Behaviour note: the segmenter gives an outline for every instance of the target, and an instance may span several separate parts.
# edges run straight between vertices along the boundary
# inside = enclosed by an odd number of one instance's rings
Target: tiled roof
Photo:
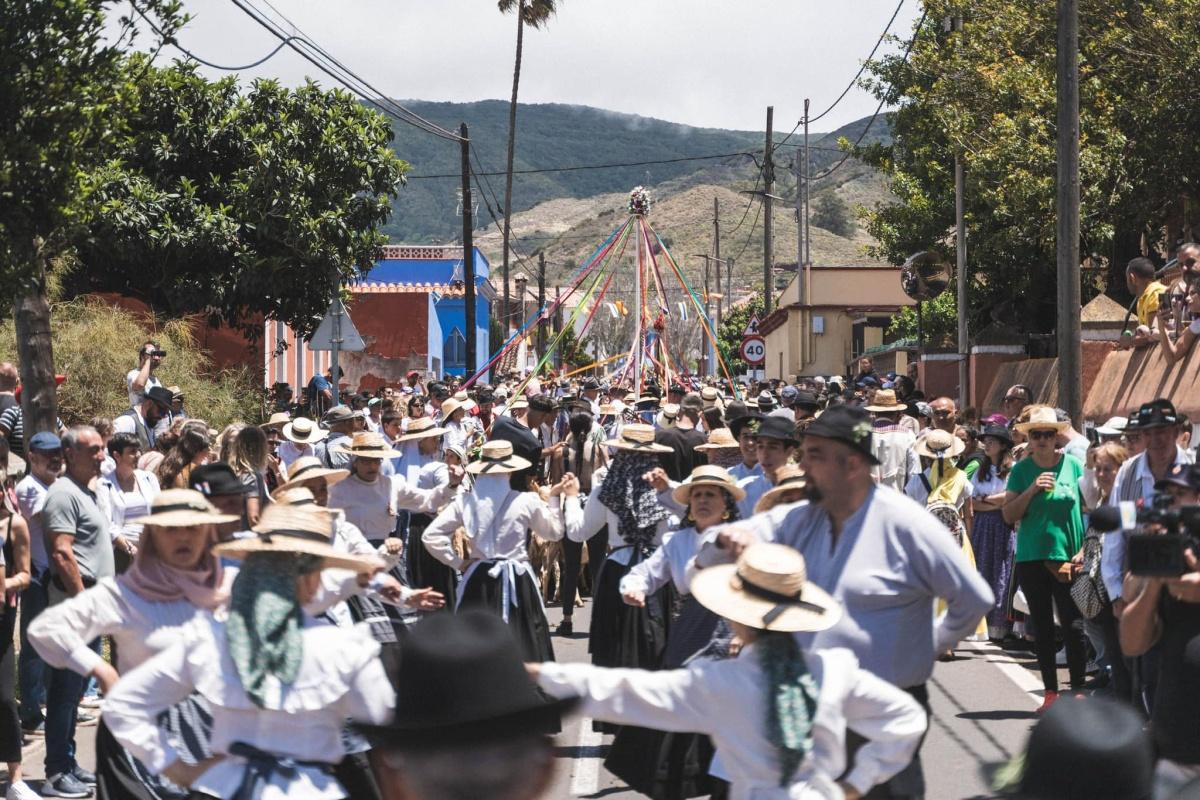
[[[436,292],[443,295],[463,294],[462,288],[445,284],[429,283],[402,283],[361,281],[348,286],[353,293],[368,293],[372,294],[391,293],[429,293]]]
[[[384,259],[429,260],[462,259],[463,255],[463,246],[445,246],[441,245],[425,246],[399,245],[387,245],[382,247],[380,257]]]

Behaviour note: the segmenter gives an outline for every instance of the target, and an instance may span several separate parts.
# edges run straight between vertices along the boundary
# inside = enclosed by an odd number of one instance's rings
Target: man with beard
[[[155,430],[160,420],[169,414],[173,399],[172,393],[166,388],[159,386],[151,386],[141,396],[140,402],[127,410],[113,420],[113,433],[128,433],[136,436],[144,453],[154,448]]]
[[[877,486],[873,480],[872,423],[864,410],[839,405],[826,411],[806,431],[801,462],[808,481],[809,502],[780,506],[746,520],[707,531],[693,565],[698,569],[735,560],[751,542],[766,541],[790,545],[804,554],[810,580],[842,602],[846,613],[836,626],[805,641],[805,647],[847,647],[859,657],[863,668],[906,690],[928,708],[927,683],[936,657],[973,631],[994,600],[990,588],[937,521],[918,504],[887,486]],[[869,797],[923,798],[924,781],[918,756],[886,785],[874,789]],[[948,602],[947,614],[935,621],[934,603],[938,598]]]

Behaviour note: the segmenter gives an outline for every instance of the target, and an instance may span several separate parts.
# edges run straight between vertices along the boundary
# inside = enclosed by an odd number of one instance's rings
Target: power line
[[[759,204],[756,214],[746,238],[738,252],[733,258],[735,262],[740,259],[741,256],[747,248],[755,233],[762,210],[762,204]]]
[[[692,161],[721,159],[740,156],[752,158],[754,154],[744,151],[706,155],[689,156],[666,159],[619,163],[599,164],[513,170],[513,174],[533,174],[616,168],[676,163]],[[459,178],[458,174],[446,173],[440,174],[408,176],[408,180]],[[487,176],[503,176],[508,173],[502,171],[480,172],[479,174]]]
[[[900,1],[872,50],[848,85],[831,105],[819,114],[809,119],[810,124],[819,120],[832,111],[845,97],[856,84],[867,66],[881,45],[904,4],[905,0]],[[922,20],[926,17],[923,12]]]

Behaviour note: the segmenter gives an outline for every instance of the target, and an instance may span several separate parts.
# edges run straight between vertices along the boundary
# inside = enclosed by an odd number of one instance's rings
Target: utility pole
[[[465,312],[466,342],[465,352],[466,360],[465,376],[469,378],[474,375],[477,368],[477,352],[475,268],[473,254],[473,212],[470,177],[470,141],[468,135],[468,126],[464,123],[460,123],[460,141],[463,227],[462,231],[463,251],[464,298]]]
[[[771,313],[774,289],[773,282],[773,201],[772,194],[774,187],[773,142],[773,106],[768,106],[767,110],[763,174],[764,180],[763,203],[764,223],[763,227],[764,241],[763,268],[764,298],[764,316]]]
[[[561,286],[556,286],[555,295],[555,309],[553,327],[556,342],[558,340],[558,336],[561,332],[563,323],[561,303]],[[561,346],[557,346],[555,353],[554,362],[556,367],[561,367],[562,362],[561,351]]]
[[[804,163],[807,154],[805,149],[805,154],[795,158],[796,192],[795,202],[798,233],[797,248],[797,284],[799,293],[798,300],[801,305],[805,302],[805,275],[804,271],[806,234],[805,228],[806,218],[804,198]],[[805,126],[808,112],[808,99],[806,98],[804,103],[805,107]]]
[[[546,273],[544,252],[539,252],[538,273],[538,308],[540,314],[545,307],[546,302],[545,293],[545,281]],[[538,324],[537,333],[537,349],[539,358],[544,357],[545,353],[546,339],[546,328],[544,320],[540,320]]]
[[[1057,263],[1058,305],[1057,336],[1060,398],[1077,430],[1083,429],[1080,259],[1079,244],[1080,212],[1079,153],[1078,0],[1057,0]]]
[[[803,137],[804,148],[803,165],[804,190],[803,194],[804,218],[804,238],[805,246],[803,262],[806,267],[811,265],[811,238],[809,225],[810,207],[810,200],[809,171],[810,167],[809,144],[809,100],[807,97],[804,102]]]
[[[706,254],[704,262],[704,303],[705,325],[710,324],[712,318],[711,314],[710,295],[710,259]],[[704,340],[701,350],[701,368],[700,373],[702,377],[708,377],[710,368],[710,351],[711,343]]]
[[[719,198],[714,195],[714,215],[713,219],[714,229],[714,257],[717,263],[716,274],[716,289],[717,293],[716,314],[716,329],[719,330],[722,319],[723,302],[724,298],[722,290],[721,271],[720,234],[719,215]]]
[[[970,350],[968,320],[969,302],[968,298],[969,278],[967,268],[967,251],[965,217],[965,172],[960,149],[956,148],[954,156],[956,234],[956,271],[958,327],[957,336],[959,390],[958,395],[958,408],[963,409],[970,405],[969,364]],[[952,31],[961,34],[954,42],[959,43],[963,26],[962,15],[955,15],[951,20]]]

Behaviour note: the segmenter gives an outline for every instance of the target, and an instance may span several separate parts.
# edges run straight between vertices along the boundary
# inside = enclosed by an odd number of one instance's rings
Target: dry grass
[[[249,370],[217,371],[196,342],[186,320],[169,320],[152,330],[142,317],[95,299],[80,299],[52,305],[52,332],[56,371],[69,376],[59,393],[59,414],[68,425],[98,416],[114,417],[129,407],[124,375],[138,363],[136,355],[144,340],[157,339],[170,354],[156,375],[166,385],[178,385],[186,395],[185,407],[190,415],[202,417],[217,428],[236,420],[258,422],[261,415],[260,393]],[[0,323],[0,360],[16,362],[15,329],[11,319]]]

